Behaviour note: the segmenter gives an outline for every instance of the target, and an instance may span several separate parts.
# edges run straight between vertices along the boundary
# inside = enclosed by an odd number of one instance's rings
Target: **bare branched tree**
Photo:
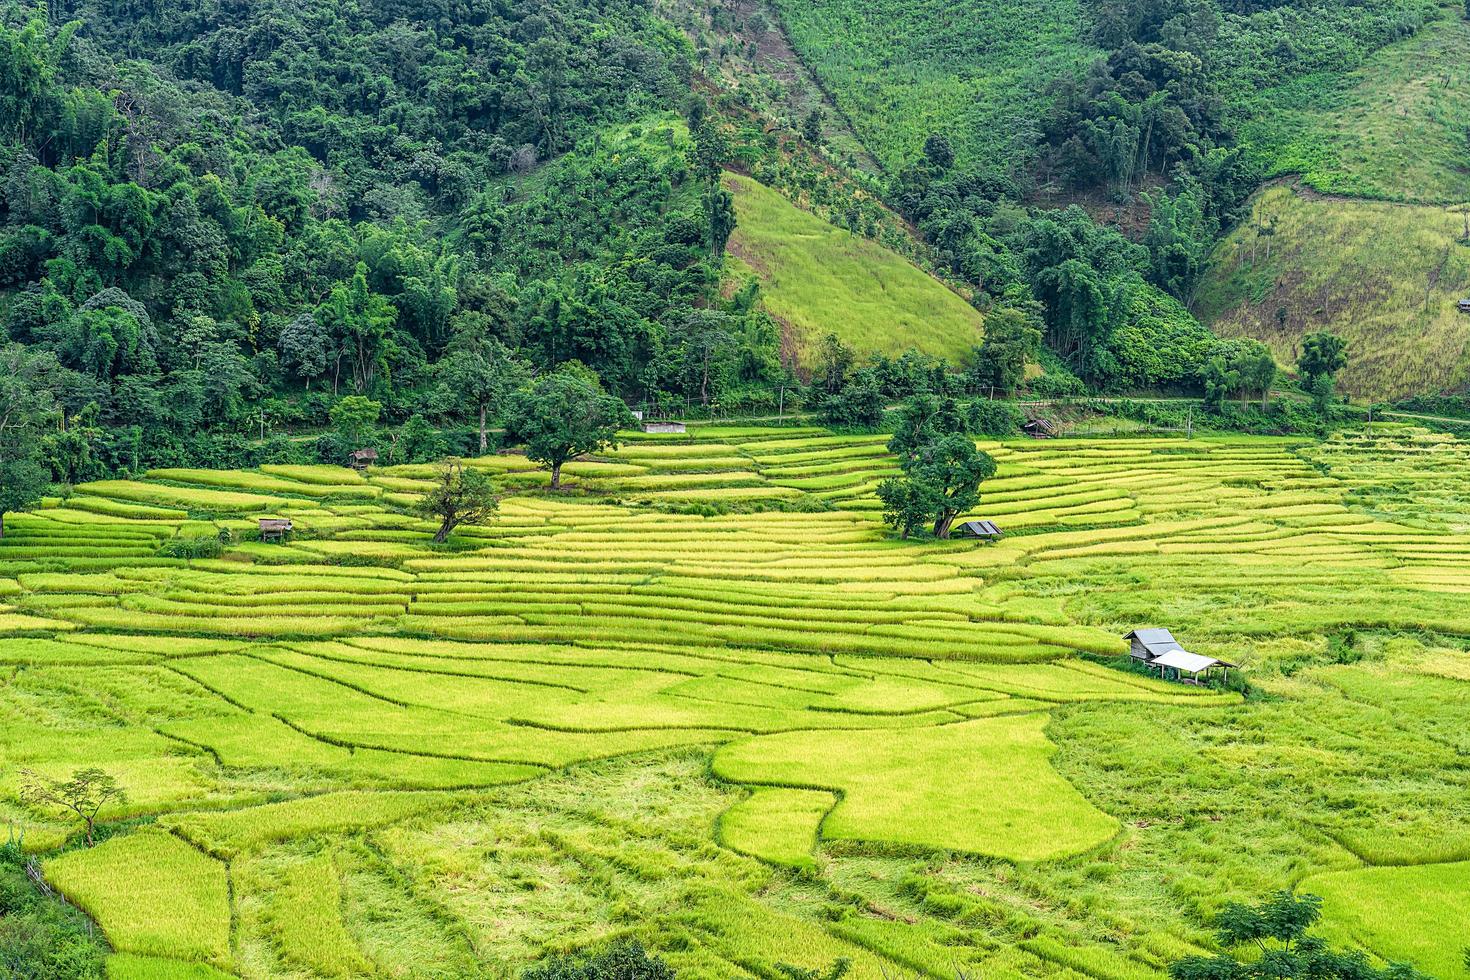
[[[96,820],[103,806],[111,802],[126,802],[127,794],[111,775],[99,768],[90,767],[74,771],[69,778],[57,779],[46,777],[30,769],[21,769],[21,802],[33,806],[58,806],[73,812],[85,822],[87,846],[94,845]]]

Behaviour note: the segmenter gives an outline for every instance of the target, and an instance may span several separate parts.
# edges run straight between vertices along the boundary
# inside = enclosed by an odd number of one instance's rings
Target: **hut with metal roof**
[[[258,523],[261,542],[283,541],[293,530],[293,521],[286,518],[260,518]]]
[[[1130,654],[1134,659],[1149,662],[1158,656],[1171,650],[1181,649],[1181,645],[1167,628],[1140,628],[1125,634],[1124,638],[1130,641]]]
[[[1024,433],[1033,438],[1048,438],[1055,437],[1058,432],[1056,425],[1049,419],[1041,417],[1037,417],[1027,420],[1021,427]]]
[[[1202,676],[1216,669],[1222,670],[1222,678],[1228,680],[1228,670],[1238,665],[1220,659],[1191,653],[1183,649],[1167,628],[1139,628],[1123,636],[1130,641],[1130,656],[1151,668],[1158,668],[1161,677],[1168,677],[1171,670],[1175,679],[1187,683],[1199,684]]]
[[[1174,679],[1184,683],[1201,684],[1201,675],[1207,675],[1210,671],[1218,669],[1222,671],[1222,679],[1228,680],[1228,670],[1236,665],[1216,658],[1190,653],[1181,649],[1175,649],[1162,654],[1147,663],[1149,667],[1159,669],[1161,678],[1167,677],[1170,670],[1174,671]]]
[[[997,540],[1003,537],[1003,532],[993,521],[983,520],[964,522],[955,526],[952,532],[953,536],[990,540]]]

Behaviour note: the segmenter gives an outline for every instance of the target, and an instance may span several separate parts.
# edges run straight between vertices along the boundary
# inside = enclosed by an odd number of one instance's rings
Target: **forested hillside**
[[[1050,365],[1039,392],[1243,393],[1259,347],[1214,337],[1190,309],[1228,333],[1264,336],[1262,298],[1291,286],[1230,283],[1229,248],[1201,293],[1215,243],[1251,213],[1246,199],[1269,176],[1302,170],[1319,189],[1414,201],[1454,201],[1464,186],[1452,12],[1409,0],[1220,3],[1216,0],[831,4],[594,0],[462,6],[388,0],[345,6],[260,3],[62,3],[10,10],[0,28],[0,307],[17,374],[44,381],[48,475],[63,483],[158,465],[336,461],[342,445],[285,440],[326,431],[343,396],[370,398],[384,432],[412,423],[413,438],[384,444],[407,458],[463,443],[522,377],[577,362],[628,403],[684,413],[767,411],[788,398],[819,411],[846,386],[892,400],[911,393],[913,372],[869,361],[913,348],[945,357],[952,390],[1015,389],[1029,360]],[[807,248],[827,225],[871,242],[903,288],[872,303],[846,288],[864,277]],[[1380,328],[1357,331],[1293,298],[1285,323],[1343,331],[1359,349],[1361,379]],[[794,207],[741,208],[721,182],[729,171],[754,178]],[[1095,205],[1102,200],[1140,220],[1114,228]],[[830,364],[802,354],[830,333]],[[1292,357],[1279,329],[1267,336],[1284,366]],[[812,280],[813,258],[840,289]],[[1346,124],[1365,105],[1368,128]],[[981,320],[1004,326],[985,341]]]

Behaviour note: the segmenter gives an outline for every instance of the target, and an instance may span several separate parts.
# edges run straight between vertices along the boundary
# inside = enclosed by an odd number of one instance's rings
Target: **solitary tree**
[[[68,779],[51,779],[29,769],[20,770],[22,803],[32,806],[56,806],[73,811],[85,824],[85,834],[88,847],[94,844],[96,820],[101,809],[110,802],[126,802],[126,793],[110,774],[99,768],[92,767],[76,770]]]
[[[472,468],[466,468],[457,460],[449,460],[439,468],[434,488],[421,499],[415,509],[420,516],[441,522],[433,541],[443,543],[454,529],[461,525],[482,525],[488,523],[498,508],[498,501],[492,484],[485,472]]]
[[[634,419],[622,400],[607,393],[586,378],[575,373],[563,371],[543,377],[514,394],[509,400],[506,422],[508,437],[524,445],[527,457],[551,467],[551,489],[560,489],[561,468],[566,461],[580,455],[596,451],[614,441],[618,430],[632,426]]]
[[[986,453],[979,451],[967,437],[958,433],[943,436],[923,447],[905,466],[906,477],[886,480],[877,490],[885,506],[885,520],[905,537],[921,523],[932,520],[934,537],[947,540],[953,522],[961,513],[974,507],[979,501],[979,484],[996,472],[996,462]]]

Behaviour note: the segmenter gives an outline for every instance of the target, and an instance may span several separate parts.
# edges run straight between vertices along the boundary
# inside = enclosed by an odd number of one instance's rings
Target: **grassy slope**
[[[1275,235],[1257,237],[1252,221],[1234,230],[1216,249],[1210,270],[1197,295],[1193,310],[1222,335],[1249,335],[1267,341],[1283,364],[1293,363],[1303,333],[1327,328],[1348,339],[1350,361],[1341,382],[1343,390],[1361,397],[1387,397],[1458,386],[1470,376],[1470,318],[1455,311],[1456,300],[1470,294],[1470,249],[1457,243],[1464,226],[1461,217],[1438,208],[1320,197],[1280,184],[1260,192],[1253,209],[1261,224],[1275,227]]]
[[[735,195],[738,224],[730,244],[730,254],[759,278],[766,308],[790,327],[789,340],[803,363],[818,338],[834,331],[857,350],[897,355],[910,347],[959,361],[981,340],[982,318],[962,297],[890,250],[796,208],[774,191],[746,177],[728,174],[725,184]]]
[[[1242,141],[1257,145],[1276,174],[1301,174],[1304,182],[1318,191],[1369,198],[1431,204],[1453,204],[1470,200],[1470,163],[1465,137],[1470,98],[1470,67],[1463,55],[1470,46],[1470,25],[1453,10],[1410,39],[1380,50],[1357,70],[1339,77],[1308,76],[1263,94],[1263,101],[1276,109],[1242,127]]]
[[[1243,139],[1259,143],[1276,173],[1299,173],[1310,189],[1403,203],[1394,205],[1313,195],[1274,185],[1259,193],[1250,220],[1222,240],[1193,306],[1197,316],[1222,334],[1255,336],[1268,342],[1284,362],[1291,363],[1303,333],[1327,328],[1349,339],[1351,360],[1342,387],[1357,397],[1387,397],[1461,386],[1470,375],[1470,319],[1455,312],[1455,301],[1470,294],[1470,250],[1454,244],[1464,231],[1464,218],[1447,210],[1445,203],[1470,200],[1470,171],[1465,162],[1465,121],[1470,111],[1470,69],[1462,56],[1470,37],[1470,24],[1448,15],[1409,40],[1379,50],[1360,69],[1338,80],[1307,77],[1268,95],[1283,109],[1245,128]],[[1275,218],[1270,260],[1265,260],[1266,236],[1258,240],[1253,221]]]
[[[1081,40],[1081,17],[1076,0],[1011,0],[1005,3],[954,3],[943,0],[777,0],[792,43],[851,120],[869,149],[889,167],[898,166],[914,155],[931,132],[948,133],[962,162],[993,156],[1029,144],[1027,140],[1016,141],[1017,127],[1027,125],[1045,83],[1093,54]]]

